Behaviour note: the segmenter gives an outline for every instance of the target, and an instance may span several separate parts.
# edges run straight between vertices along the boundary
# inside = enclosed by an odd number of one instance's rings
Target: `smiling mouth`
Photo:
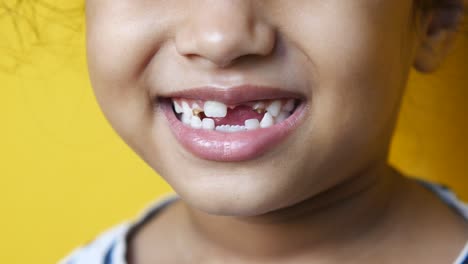
[[[223,90],[211,87],[200,88],[183,91],[164,96],[159,98],[159,105],[167,120],[172,133],[180,144],[191,153],[200,158],[207,160],[229,162],[251,160],[261,156],[282,142],[294,132],[304,118],[307,106],[306,100],[300,95],[274,88],[251,86],[246,85]]]

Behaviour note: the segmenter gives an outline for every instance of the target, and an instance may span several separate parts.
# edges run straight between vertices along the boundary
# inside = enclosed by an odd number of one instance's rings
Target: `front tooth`
[[[177,114],[179,114],[183,113],[183,110],[181,106],[175,101],[173,101],[173,103],[174,109]]]
[[[282,111],[291,112],[294,108],[295,101],[294,99],[290,99],[290,101],[289,99],[283,107]]]
[[[266,112],[263,118],[260,123],[260,127],[262,128],[266,128],[270,127],[274,124],[274,120],[272,115],[268,112]]]
[[[260,122],[256,119],[249,119],[244,122],[244,123],[247,130],[254,130],[259,128],[260,126]]]
[[[185,124],[189,125],[191,124],[191,120],[193,115],[190,113],[186,113],[184,112],[181,117],[181,121]]]
[[[277,100],[275,100],[266,108],[267,112],[271,114],[274,117],[278,116],[281,110],[281,101]]]
[[[213,119],[208,118],[204,118],[202,121],[202,128],[208,130],[213,130],[215,127],[215,123]]]
[[[227,113],[227,106],[224,104],[219,102],[213,101],[206,101],[204,105],[204,112],[205,116],[210,117],[226,117]]]
[[[202,121],[198,116],[194,116],[191,118],[191,122],[190,124],[192,128],[198,129],[202,128]]]

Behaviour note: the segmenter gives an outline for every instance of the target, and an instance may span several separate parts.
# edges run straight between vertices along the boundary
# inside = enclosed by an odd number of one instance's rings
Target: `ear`
[[[451,49],[454,43],[463,19],[463,12],[464,8],[462,0],[454,1],[446,1],[452,3],[445,6],[435,7],[422,17],[422,22],[419,27],[418,44],[415,55],[414,68],[419,71],[425,73],[429,73],[437,70]]]

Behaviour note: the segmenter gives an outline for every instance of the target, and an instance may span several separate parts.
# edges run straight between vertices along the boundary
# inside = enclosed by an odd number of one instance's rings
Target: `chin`
[[[194,173],[194,169],[190,175],[178,173],[172,174],[166,174],[165,178],[178,194],[190,207],[208,214],[224,216],[255,216],[264,214],[294,203],[293,199],[299,199],[290,193],[294,190],[298,190],[297,186],[293,186],[295,181],[292,177],[286,177],[286,175],[299,175],[292,173],[274,173],[270,170],[261,171],[261,167],[254,169],[239,168],[236,170],[225,170],[231,173],[220,173],[221,170],[200,170],[200,174]],[[172,175],[187,175],[187,178],[173,177],[169,177]],[[295,191],[296,195],[300,192]]]
[[[216,198],[205,196],[207,195],[202,193],[196,194],[185,195],[180,197],[190,206],[194,209],[198,210],[211,215],[244,217],[261,215],[277,209],[278,204],[274,202],[275,198],[263,197],[249,197],[239,198],[238,194],[228,193],[215,193],[213,194]]]

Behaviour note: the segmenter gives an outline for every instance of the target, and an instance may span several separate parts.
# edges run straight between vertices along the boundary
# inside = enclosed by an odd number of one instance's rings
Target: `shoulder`
[[[167,205],[178,199],[178,196],[172,193],[161,196],[144,209],[137,218],[131,221],[124,222],[103,232],[89,243],[77,248],[73,251],[65,258],[58,262],[60,264],[126,264],[125,257],[127,249],[127,236],[132,232],[144,225],[147,221],[157,214],[162,209]]]
[[[434,236],[425,240],[433,244],[438,242],[438,245],[432,247],[434,252],[445,247],[449,250],[454,251],[458,248],[458,255],[455,261],[450,263],[457,264],[468,264],[468,204],[463,200],[449,187],[443,184],[420,179],[416,179],[416,182],[426,188],[429,192],[433,193],[439,202],[439,206],[430,206],[432,199],[427,198],[422,200],[420,204],[420,208],[427,207],[430,213],[425,215],[418,221],[418,225],[428,234],[434,234]],[[422,228],[422,222],[430,219],[436,219],[426,228]],[[445,210],[437,210],[443,207]],[[446,213],[451,211],[453,213]],[[432,228],[436,226],[439,228]]]
[[[130,228],[130,223],[124,223],[111,228],[97,236],[92,242],[77,248],[65,258],[58,262],[61,264],[104,264],[111,263],[110,258],[119,254],[125,244],[125,238],[127,233]]]
[[[418,180],[418,182],[438,196],[440,200],[450,207],[460,215],[466,220],[468,220],[468,205],[465,201],[461,200],[453,190],[447,186],[442,184],[422,180]]]

